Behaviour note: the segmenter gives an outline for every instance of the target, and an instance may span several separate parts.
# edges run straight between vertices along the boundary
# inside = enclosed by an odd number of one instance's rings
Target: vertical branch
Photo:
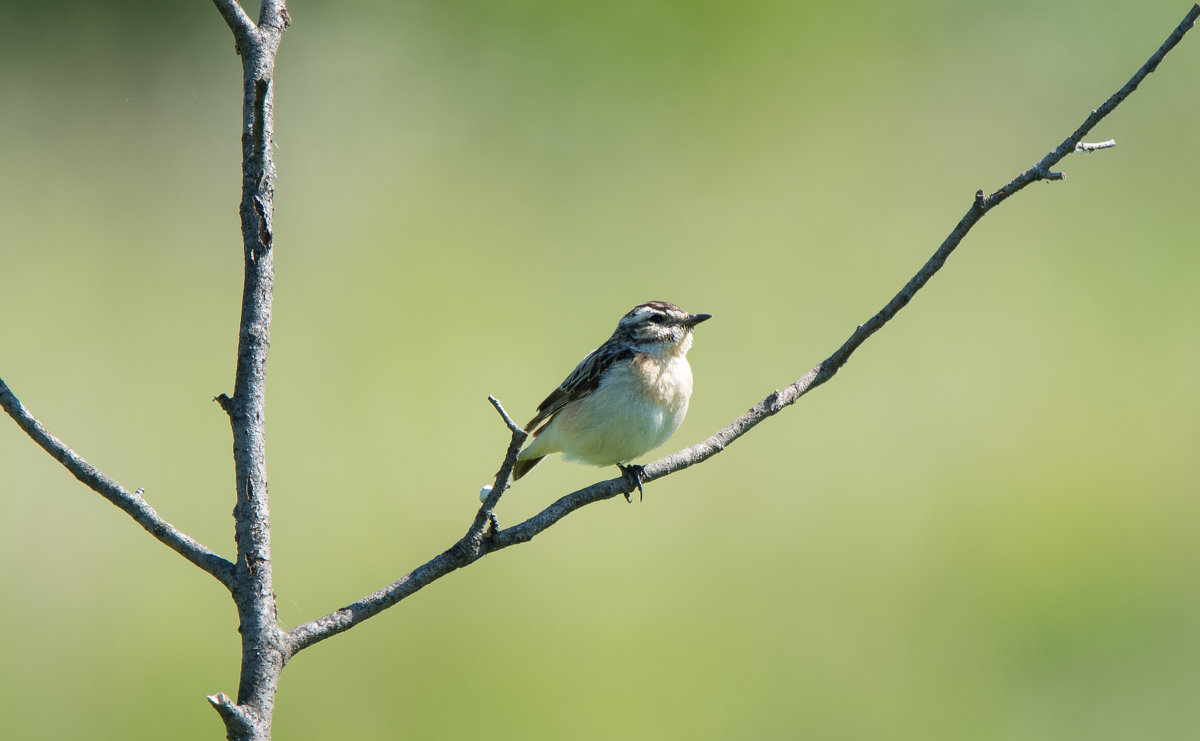
[[[285,660],[277,620],[272,574],[269,505],[265,450],[265,388],[274,278],[272,217],[275,169],[271,153],[273,133],[273,71],[278,44],[290,20],[283,0],[264,0],[256,28],[233,0],[213,0],[234,32],[243,66],[242,179],[240,214],[244,253],[244,281],[233,397],[219,396],[218,401],[231,420],[235,474],[236,502],[234,512],[237,553],[232,592],[239,616],[242,645],[242,665],[236,704],[222,693],[209,698],[224,719],[230,739],[268,739],[278,681]]]

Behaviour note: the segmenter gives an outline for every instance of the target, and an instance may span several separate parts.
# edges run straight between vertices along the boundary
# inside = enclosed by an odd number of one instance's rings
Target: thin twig
[[[514,436],[519,435],[523,436],[527,433],[510,417],[501,404],[494,396],[489,395],[487,400],[491,403]]]
[[[527,432],[520,427],[507,413],[499,401],[493,396],[489,396],[488,400],[498,412],[511,434],[510,442],[500,468],[495,476],[494,483],[489,489],[485,489],[486,495],[481,493],[484,505],[479,514],[484,514],[495,507],[507,486],[508,481],[520,450],[528,436]],[[479,522],[477,515],[476,524]]]
[[[857,328],[848,339],[830,356],[787,387],[772,392],[745,413],[706,440],[645,465],[643,483],[655,480],[713,457],[764,420],[772,416],[833,377],[861,344],[892,319],[943,266],[947,259],[982,216],[1033,181],[1062,179],[1063,175],[1050,169],[1078,147],[1089,131],[1137,88],[1200,17],[1200,4],[1196,5],[1137,73],[1058,146],[1037,163],[989,196],[977,191],[970,208],[927,262],[881,310]],[[288,658],[307,647],[346,630],[392,606],[432,582],[495,551],[530,540],[579,508],[632,491],[629,481],[622,477],[599,482],[564,496],[525,521],[484,538],[472,538],[473,529],[450,548],[388,586],[330,614],[295,627],[287,633]],[[489,397],[511,431],[516,427],[494,398]],[[515,430],[505,465],[509,470],[516,438]],[[495,489],[487,499],[499,499],[500,475]],[[1116,144],[1105,142],[1096,149]]]
[[[1092,143],[1086,142],[1080,142],[1075,145],[1074,152],[1087,153],[1102,149],[1115,147],[1116,143],[1114,139],[1110,139],[1105,141]]]
[[[477,512],[468,531],[462,540],[473,545],[481,538],[490,536],[492,532],[498,529],[498,519],[494,513],[494,509],[506,488],[518,455],[528,435],[507,413],[499,401],[493,395],[487,398],[505,423],[511,434],[510,441],[500,468],[495,476],[493,485],[481,492],[482,505]]]
[[[27,410],[0,378],[0,405],[25,432],[34,441],[61,464],[80,481],[124,511],[154,537],[215,578],[229,589],[233,576],[233,564],[194,539],[178,530],[160,516],[143,498],[141,489],[131,492],[90,464],[51,433]]]

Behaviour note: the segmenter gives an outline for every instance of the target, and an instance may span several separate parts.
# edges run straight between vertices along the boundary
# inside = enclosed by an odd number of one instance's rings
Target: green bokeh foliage
[[[1139,66],[1187,9],[1164,1],[1009,3],[432,2],[295,4],[277,68],[277,285],[267,410],[279,618],[287,626],[318,616],[392,580],[457,539],[502,456],[507,435],[485,399],[494,393],[521,419],[633,303],[659,297],[717,317],[700,329],[692,359],[698,385],[690,416],[670,446],[691,444],[812,367],[893,294],[959,219],[977,188],[993,189],[1041,157]],[[717,739],[1190,739],[1200,724],[1197,575],[1198,275],[1195,229],[1198,38],[1189,38],[1094,138],[1117,138],[1117,149],[1065,161],[1066,181],[1033,186],[984,220],[928,289],[829,384],[705,465],[652,484],[644,504],[604,503],[572,516],[538,539],[448,577],[385,615],[299,656],[283,674],[275,724],[278,738]],[[232,491],[228,425],[211,397],[231,387],[241,275],[237,214],[240,72],[228,32],[210,4],[68,4],[3,11],[0,89],[0,374],[54,432],[202,542],[230,555]],[[237,688],[237,637],[233,606],[215,582],[157,544],[3,422],[0,431],[0,738],[219,738],[219,723],[202,696]],[[508,524],[608,472],[550,462],[506,496],[499,515]]]

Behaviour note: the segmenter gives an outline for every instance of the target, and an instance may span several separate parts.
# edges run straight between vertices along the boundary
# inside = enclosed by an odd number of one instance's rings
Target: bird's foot
[[[626,466],[621,464],[617,464],[623,476],[631,487],[636,487],[639,494],[639,501],[644,499],[642,484],[644,473],[644,467],[640,465],[632,465]],[[631,497],[632,491],[624,493],[627,502],[631,502]]]

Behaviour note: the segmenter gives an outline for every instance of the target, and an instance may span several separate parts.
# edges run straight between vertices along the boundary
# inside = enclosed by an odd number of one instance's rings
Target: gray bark
[[[234,512],[237,556],[230,590],[237,609],[242,646],[242,664],[236,704],[221,693],[209,698],[226,723],[228,739],[269,739],[276,691],[285,658],[283,634],[277,623],[272,574],[269,504],[265,436],[265,393],[274,277],[272,216],[275,169],[271,153],[273,132],[273,75],[277,49],[290,20],[283,0],[264,0],[256,27],[233,0],[213,0],[233,31],[243,70],[242,165],[243,172],[240,211],[244,258],[244,281],[236,368],[232,397],[221,395],[216,399],[229,416],[232,430],[236,497]]]

